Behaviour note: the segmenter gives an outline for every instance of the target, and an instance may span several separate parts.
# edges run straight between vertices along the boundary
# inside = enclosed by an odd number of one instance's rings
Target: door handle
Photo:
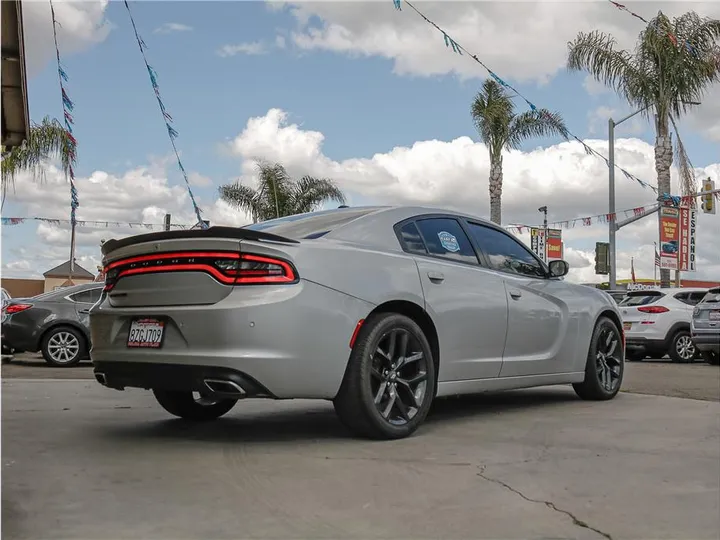
[[[78,311],[80,312],[78,313],[83,314],[90,314],[90,310],[88,309],[82,309]]]
[[[509,293],[512,298],[516,300],[522,297],[522,293],[519,291],[513,290],[509,292]]]
[[[428,277],[432,282],[441,283],[445,280],[444,275],[441,273],[431,271],[427,273]]]

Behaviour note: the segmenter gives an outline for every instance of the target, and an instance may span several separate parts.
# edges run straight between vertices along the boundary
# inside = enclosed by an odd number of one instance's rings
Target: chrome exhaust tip
[[[244,396],[246,393],[243,388],[233,381],[218,379],[205,379],[203,382],[208,389],[213,393],[237,396]]]
[[[107,381],[106,376],[103,372],[98,372],[94,374],[97,381],[97,382],[104,386],[107,386]]]

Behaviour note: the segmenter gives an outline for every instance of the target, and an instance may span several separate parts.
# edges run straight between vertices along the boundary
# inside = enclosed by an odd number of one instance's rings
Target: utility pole
[[[616,290],[616,226],[615,203],[615,170],[614,147],[614,129],[616,124],[611,117],[608,121],[609,145],[609,152],[608,156],[609,164],[609,251],[609,260],[610,264],[609,273],[609,290]]]

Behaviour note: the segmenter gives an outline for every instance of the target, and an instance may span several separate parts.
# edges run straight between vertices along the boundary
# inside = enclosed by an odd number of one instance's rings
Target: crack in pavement
[[[516,494],[526,501],[538,504],[544,504],[549,508],[557,512],[565,515],[571,519],[574,525],[593,531],[609,540],[613,540],[611,535],[600,530],[577,518],[574,514],[567,510],[557,507],[552,501],[534,499],[527,496],[520,491],[514,488],[508,484],[500,480],[489,477],[485,474],[486,466],[480,466],[480,472],[475,474],[480,477],[489,482],[497,484]]]

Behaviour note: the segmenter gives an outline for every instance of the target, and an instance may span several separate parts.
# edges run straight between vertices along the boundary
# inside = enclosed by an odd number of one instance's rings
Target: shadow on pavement
[[[337,418],[332,408],[323,404],[312,408],[265,412],[233,417],[231,411],[228,416],[208,423],[194,423],[172,418],[158,422],[149,422],[138,425],[107,425],[95,424],[92,428],[100,437],[120,440],[124,443],[151,443],[163,440],[190,440],[217,443],[259,443],[331,439],[349,439],[354,438]],[[450,423],[470,417],[476,418],[530,408],[551,407],[578,400],[575,394],[564,389],[538,390],[531,389],[464,397],[441,398],[436,400],[420,433],[427,433],[435,422]],[[235,410],[242,409],[242,402],[238,402]]]

